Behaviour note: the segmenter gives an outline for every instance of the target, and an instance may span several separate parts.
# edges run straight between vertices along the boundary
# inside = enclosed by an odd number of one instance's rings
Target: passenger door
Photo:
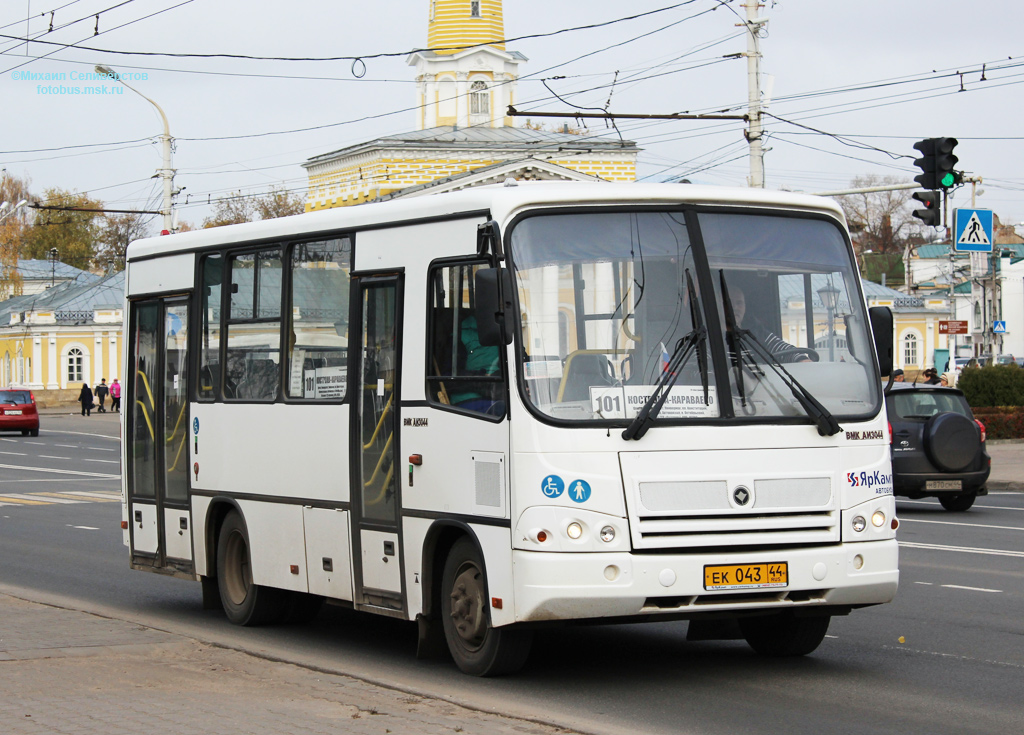
[[[166,568],[190,574],[193,566],[189,505],[189,454],[187,444],[190,431],[187,400],[189,307],[186,296],[134,301],[130,309],[128,370],[125,401],[127,454],[129,525],[133,566]]]
[[[404,610],[399,525],[401,507],[398,427],[400,406],[402,277],[399,273],[354,279],[356,297],[351,323],[359,325],[359,333],[352,336],[359,348],[351,351],[354,374],[350,381],[358,388],[352,396],[353,405],[351,430],[354,600],[355,606],[400,612]]]

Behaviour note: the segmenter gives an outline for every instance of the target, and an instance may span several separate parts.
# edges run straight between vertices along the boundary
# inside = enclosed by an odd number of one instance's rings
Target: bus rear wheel
[[[217,549],[217,566],[218,584],[222,606],[229,621],[236,625],[251,626],[277,622],[285,612],[285,594],[279,590],[254,584],[252,580],[249,539],[245,524],[238,512],[232,511],[226,516],[221,528]]]
[[[477,676],[495,676],[513,673],[522,668],[528,658],[533,633],[508,626],[494,628],[490,623],[484,568],[476,547],[468,538],[462,538],[454,544],[447,557],[442,579],[441,608],[442,622],[449,650],[457,666],[465,673]]]
[[[798,617],[791,612],[784,612],[768,616],[744,618],[739,619],[741,632],[749,645],[760,655],[775,657],[790,657],[807,655],[814,651],[824,639],[830,623],[830,616]]]

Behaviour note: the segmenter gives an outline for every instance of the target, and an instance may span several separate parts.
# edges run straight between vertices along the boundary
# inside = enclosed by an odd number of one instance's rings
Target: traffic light
[[[913,211],[913,216],[922,220],[923,224],[930,226],[940,226],[941,222],[941,216],[938,191],[922,191],[913,193],[912,198],[922,203],[925,208]]]
[[[914,164],[923,172],[913,179],[924,188],[930,190],[950,188],[962,182],[962,175],[953,169],[959,159],[952,153],[958,142],[954,137],[925,139],[914,144],[914,148],[922,153],[922,157],[915,160]]]

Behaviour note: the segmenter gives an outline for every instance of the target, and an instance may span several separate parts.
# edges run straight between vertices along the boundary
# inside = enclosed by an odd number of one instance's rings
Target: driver
[[[755,319],[748,323],[744,319],[746,311],[745,293],[739,286],[730,286],[728,290],[731,299],[735,321],[738,326],[751,332],[752,336],[761,342],[769,352],[781,363],[817,361],[817,353],[810,349],[797,347],[786,342],[780,337]]]

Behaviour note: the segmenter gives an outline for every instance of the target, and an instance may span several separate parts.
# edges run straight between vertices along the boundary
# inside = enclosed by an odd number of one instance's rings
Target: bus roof
[[[269,220],[197,230],[170,236],[151,237],[133,242],[127,250],[127,260],[230,244],[290,238],[305,235],[415,222],[430,219],[486,214],[501,223],[523,208],[549,206],[619,204],[712,204],[774,208],[829,214],[844,222],[843,212],[833,200],[810,195],[750,188],[662,184],[555,182],[543,181],[488,185],[452,192],[325,210]]]

